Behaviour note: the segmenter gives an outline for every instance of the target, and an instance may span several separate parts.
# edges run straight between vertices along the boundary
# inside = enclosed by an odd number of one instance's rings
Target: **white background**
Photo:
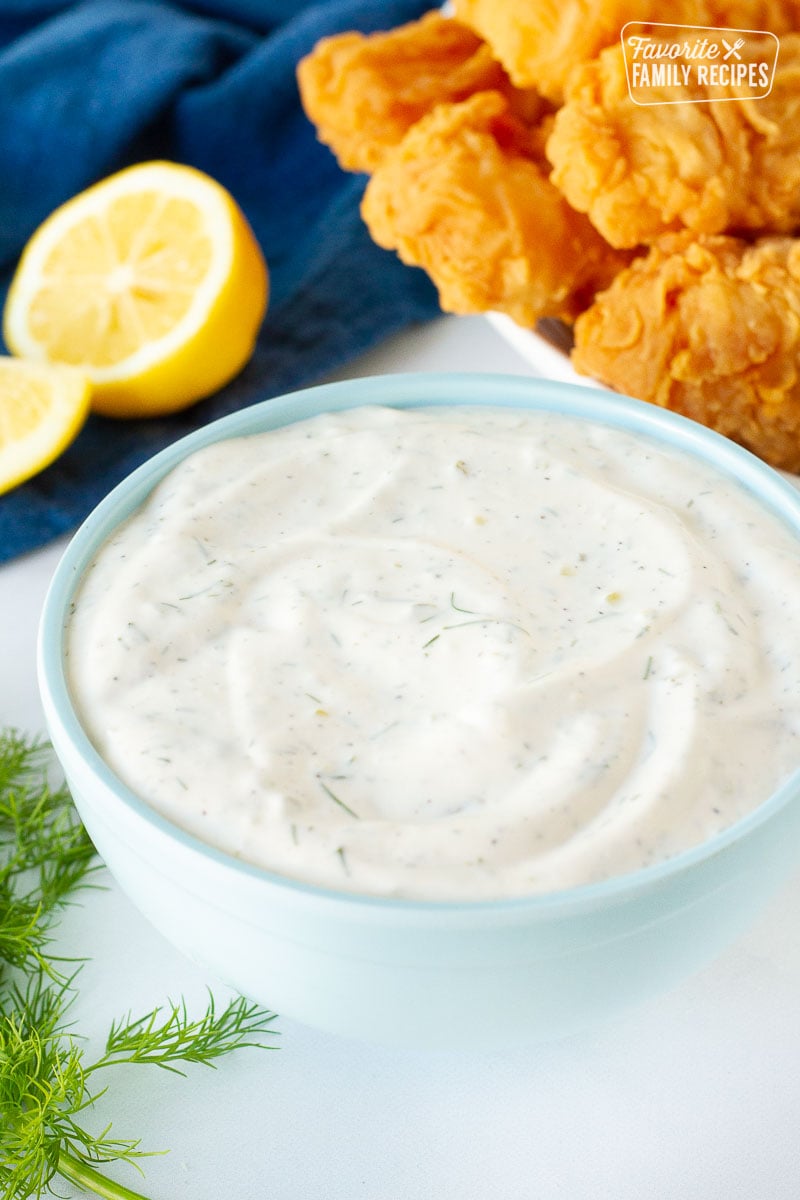
[[[420,1054],[370,1047],[320,1034],[279,1017],[274,1051],[242,1051],[215,1070],[195,1067],[185,1080],[148,1067],[119,1069],[96,1117],[98,1124],[111,1120],[117,1137],[140,1137],[145,1148],[172,1152],[144,1160],[144,1178],[125,1166],[109,1172],[154,1200],[485,1200],[796,1200],[800,1197],[800,869],[742,940],[706,969],[658,1001],[611,1025],[557,1044],[499,1053]],[[103,871],[103,889],[85,893],[63,918],[60,949],[91,957],[83,969],[81,999],[73,1015],[92,1052],[112,1018],[185,995],[191,1008],[204,1008],[207,979],[148,927]],[[35,679],[35,630],[49,580],[64,541],[0,568],[0,722],[38,732],[44,728]],[[473,370],[532,373],[484,320],[447,318],[395,339],[339,374],[338,378],[402,370]]]

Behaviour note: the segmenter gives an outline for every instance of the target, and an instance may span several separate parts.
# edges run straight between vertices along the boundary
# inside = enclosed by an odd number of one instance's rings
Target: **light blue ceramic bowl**
[[[800,494],[780,476],[737,447],[693,423],[645,404],[591,389],[510,376],[412,375],[379,377],[318,387],[240,411],[183,439],[137,470],[102,502],[74,537],[55,574],[42,617],[39,653],[40,686],[51,738],[86,826],[118,883],[156,928],[214,976],[292,1018],[341,1035],[418,1046],[492,1046],[562,1035],[608,1017],[669,986],[706,961],[739,933],[800,857],[800,773],[736,826],[670,861],[608,882],[532,898],[470,903],[414,902],[343,894],[291,881],[233,859],[174,827],[124,787],[95,752],[77,718],[65,680],[63,653],[65,626],[78,582],[100,545],[170,469],[189,453],[216,440],[277,427],[318,413],[371,403],[399,406],[470,404],[557,410],[653,437],[734,476],[796,533],[800,553]]]

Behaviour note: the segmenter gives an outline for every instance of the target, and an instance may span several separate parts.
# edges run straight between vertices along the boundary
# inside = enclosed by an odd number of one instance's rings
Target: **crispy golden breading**
[[[672,0],[668,6],[661,0],[454,0],[454,15],[486,41],[518,87],[533,87],[558,104],[563,98],[565,86],[573,68],[594,58],[601,50],[617,41],[622,27],[628,21],[767,30],[779,35],[800,27],[800,2],[796,0]]]
[[[505,67],[514,83],[521,87],[535,87],[554,102],[561,101],[566,79],[574,65],[593,59],[601,49],[615,41],[623,24],[628,20],[653,20],[654,0],[555,0],[468,0],[454,0],[454,11],[458,19],[482,37]]]
[[[507,313],[520,324],[531,326],[543,315],[572,319],[627,260],[605,244],[583,215],[574,212],[550,182],[541,159],[537,131],[531,131],[510,112],[508,99],[496,92],[483,92],[459,104],[440,105],[412,127],[398,147],[387,155],[367,186],[361,212],[376,243],[397,251],[405,263],[424,267],[438,288],[443,309],[462,314],[495,310]]]
[[[386,150],[400,142],[408,129],[439,102],[458,102],[479,91],[498,90],[508,96],[515,111],[524,119],[535,123],[548,106],[536,93],[513,88],[504,69],[477,35],[458,22],[433,11],[419,20],[382,34],[348,33],[322,40],[298,66],[298,81],[304,110],[316,127],[320,140],[332,149],[343,169],[371,172],[378,166]]]
[[[800,0],[674,0],[668,14],[656,0],[455,0],[456,21],[436,13],[383,35],[346,34],[321,43],[298,70],[305,109],[344,167],[371,173],[361,210],[374,240],[432,277],[444,309],[456,313],[505,312],[525,328],[548,316],[575,322],[575,369],[616,389],[682,413],[736,440],[776,466],[800,473],[800,239],[782,235],[800,231]],[[775,82],[768,98],[744,100],[723,89],[691,96],[704,103],[633,104],[618,35],[627,20],[769,31],[782,36]],[[741,56],[755,55],[754,39],[748,38]]]
[[[576,322],[573,362],[576,369],[620,391],[684,414],[737,441],[773,465],[791,471],[800,472],[800,240],[786,237],[762,238],[753,244],[727,236],[698,237],[685,232],[667,236],[629,266]]]
[[[637,105],[629,97],[622,47],[610,47],[573,74],[565,105],[557,113],[546,152],[554,167],[552,179],[575,208],[587,214],[597,229],[616,247],[631,247],[685,227],[699,233],[793,233],[800,225],[800,33],[782,37],[773,89],[768,97],[756,100],[721,99],[734,94],[729,88],[714,89],[721,102]],[[693,100],[709,96],[709,87],[684,88]]]

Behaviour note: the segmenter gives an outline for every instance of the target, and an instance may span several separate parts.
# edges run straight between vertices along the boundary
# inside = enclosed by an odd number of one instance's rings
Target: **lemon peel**
[[[35,363],[0,355],[0,493],[4,493],[38,473],[55,460],[77,436],[89,413],[91,390],[87,377],[74,367]]]
[[[212,178],[186,165],[160,161],[135,165],[106,178],[57,208],[33,234],[23,253],[8,294],[2,327],[11,352],[34,361],[63,363],[81,369],[92,383],[92,407],[98,414],[114,417],[151,417],[175,412],[213,393],[235,376],[250,358],[268,304],[268,270],[254,233],[230,193]]]

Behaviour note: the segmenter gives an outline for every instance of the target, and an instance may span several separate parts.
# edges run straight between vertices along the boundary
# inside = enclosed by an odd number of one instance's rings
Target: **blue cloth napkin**
[[[365,178],[342,173],[302,112],[295,80],[296,63],[321,37],[355,28],[369,33],[414,19],[432,5],[418,0],[332,0],[318,4],[271,0],[0,0],[0,304],[4,299],[16,259],[31,232],[60,203],[102,177],[133,162],[159,157],[187,163],[206,171],[230,190],[245,212],[268,260],[271,278],[270,308],[253,358],[242,374],[221,392],[177,416],[159,420],[113,421],[93,416],[68,452],[38,477],[0,498],[0,563],[74,528],[120,479],[162,447],[196,427],[242,406],[312,382],[402,327],[431,318],[439,311],[434,290],[422,272],[410,269],[372,243],[357,212]]]

